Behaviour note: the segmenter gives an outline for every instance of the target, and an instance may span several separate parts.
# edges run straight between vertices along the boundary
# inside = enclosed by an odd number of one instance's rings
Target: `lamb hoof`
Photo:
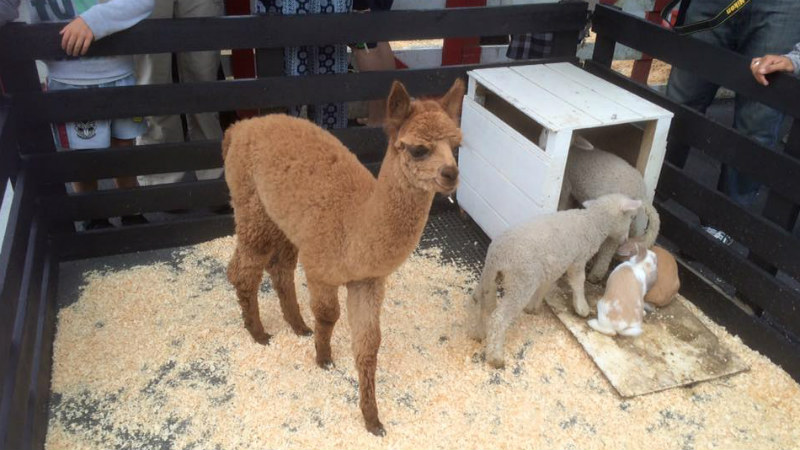
[[[603,280],[604,276],[590,273],[587,277],[587,279],[590,283],[595,284],[600,284]]]
[[[265,346],[270,344],[270,341],[272,336],[266,333],[261,332],[263,333],[251,333],[251,335],[255,341],[257,343]]]
[[[591,311],[588,305],[584,304],[583,305],[579,305],[574,308],[576,314],[583,318],[588,317]]]
[[[482,342],[485,338],[485,332],[483,332],[476,330],[472,329],[467,333],[469,338],[473,340],[478,342]]]
[[[366,425],[367,430],[374,435],[379,437],[383,437],[386,435],[386,431],[384,427],[380,421],[378,421],[374,424],[370,425]]]
[[[329,370],[334,369],[335,365],[333,361],[329,359],[330,360],[319,361],[318,359],[317,364],[321,369],[325,370]]]
[[[487,358],[487,362],[493,367],[496,369],[504,369],[505,365],[504,359],[500,358]]]

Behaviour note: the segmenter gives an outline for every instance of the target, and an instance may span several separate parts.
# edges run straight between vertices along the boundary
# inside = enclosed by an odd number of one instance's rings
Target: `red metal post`
[[[444,39],[442,54],[442,65],[475,64],[479,63],[481,54],[480,41],[480,37],[462,37],[458,38],[448,38]],[[446,8],[463,7],[475,7],[486,6],[486,0],[446,0]]]
[[[232,49],[231,60],[231,67],[234,79],[247,78],[256,78],[254,49]],[[225,5],[226,15],[234,16],[237,15],[251,15],[250,4],[250,0],[225,0]],[[256,116],[259,110],[252,110],[237,110],[237,114],[240,119]]]
[[[231,64],[234,78],[255,78],[255,63],[252,49],[232,49]],[[247,15],[251,14],[250,7],[250,0],[225,0],[226,15],[234,16],[239,15]]]
[[[642,59],[634,61],[631,78],[641,83],[646,84],[652,64],[652,57],[646,54],[642,54]],[[669,3],[669,0],[656,0],[652,11],[648,11],[645,16],[645,19],[649,21],[660,25],[662,22],[660,15],[665,6]]]

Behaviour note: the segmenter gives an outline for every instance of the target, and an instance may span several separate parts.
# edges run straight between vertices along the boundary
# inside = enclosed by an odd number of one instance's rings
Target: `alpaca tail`
[[[653,205],[649,203],[644,205],[645,214],[647,217],[647,226],[645,232],[642,236],[641,242],[643,243],[645,248],[649,249],[654,245],[660,229],[660,218],[658,213]]]

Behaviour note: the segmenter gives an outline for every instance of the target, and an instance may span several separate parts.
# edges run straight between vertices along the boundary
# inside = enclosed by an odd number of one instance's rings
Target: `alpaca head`
[[[458,78],[447,93],[439,99],[417,99],[412,101],[402,83],[395,80],[387,101],[386,128],[390,144],[388,151],[397,153],[400,169],[403,175],[412,186],[426,191],[450,194],[457,188],[459,173],[453,151],[461,142],[461,133],[458,123],[464,90],[464,82]]]

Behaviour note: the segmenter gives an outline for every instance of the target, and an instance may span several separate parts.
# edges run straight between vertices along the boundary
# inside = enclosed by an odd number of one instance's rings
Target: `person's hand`
[[[765,86],[770,85],[765,76],[765,75],[771,73],[781,71],[791,72],[795,69],[790,59],[784,56],[774,55],[766,55],[759,58],[753,58],[750,67],[752,73],[757,82]]]
[[[62,38],[61,47],[69,56],[81,56],[86,54],[94,38],[94,34],[82,17],[77,17],[64,27],[60,32]]]

